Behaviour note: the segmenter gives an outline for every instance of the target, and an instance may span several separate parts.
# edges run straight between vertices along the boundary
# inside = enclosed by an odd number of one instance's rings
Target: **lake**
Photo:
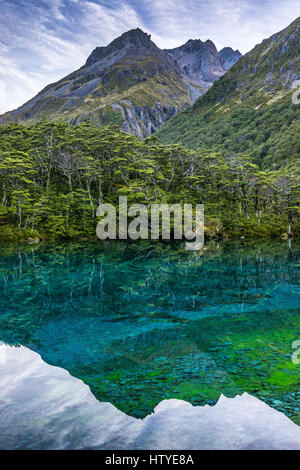
[[[113,242],[44,243],[37,245],[1,245],[0,286],[1,309],[0,318],[0,340],[9,345],[21,345],[39,353],[46,363],[63,368],[89,386],[94,396],[101,402],[109,402],[132,417],[143,418],[163,399],[176,398],[185,400],[194,405],[215,404],[222,393],[230,398],[247,391],[300,424],[300,365],[292,361],[293,343],[300,339],[300,242],[277,241],[251,242],[244,240],[236,242],[207,243],[201,252],[186,252],[184,246],[145,242],[135,243]]]

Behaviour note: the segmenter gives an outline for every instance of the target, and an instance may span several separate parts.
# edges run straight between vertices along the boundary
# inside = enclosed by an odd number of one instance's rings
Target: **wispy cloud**
[[[219,49],[225,46],[230,46],[236,49],[240,49],[242,53],[247,52],[264,39],[284,28],[300,15],[300,5],[299,0],[253,0],[188,0],[181,2],[174,0],[151,0],[151,2],[144,2],[148,20],[147,26],[154,32],[153,37],[161,47],[175,47],[191,38],[211,39]]]
[[[48,2],[29,0],[4,0],[0,7],[0,45],[0,108],[0,112],[8,111],[22,104],[48,84],[61,78],[83,64],[93,48],[99,45],[105,45],[126,30],[144,25],[141,19],[132,6],[127,3],[117,2],[119,7],[115,8],[91,1],[83,0],[52,0]],[[15,8],[18,3],[18,9]]]
[[[94,47],[107,44],[116,37],[129,29],[139,27],[152,34],[152,39],[161,47],[167,48],[178,46],[191,38],[210,39],[214,41],[217,47],[231,46],[245,52],[263,39],[285,27],[300,14],[300,0],[221,0],[135,0],[1,0],[0,9],[0,113],[14,108],[22,104],[48,84],[61,78],[82,65]]]

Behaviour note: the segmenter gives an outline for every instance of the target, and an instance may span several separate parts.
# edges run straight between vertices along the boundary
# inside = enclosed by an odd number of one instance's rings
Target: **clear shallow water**
[[[0,340],[12,345],[20,344],[40,353],[46,363],[62,367],[89,385],[94,395],[101,401],[108,401],[132,416],[143,417],[151,412],[160,401],[167,398],[181,398],[195,405],[214,404],[222,393],[231,397],[246,391],[281,411],[299,423],[300,413],[300,365],[294,365],[291,360],[293,342],[300,339],[300,245],[293,241],[290,248],[285,241],[252,244],[207,244],[203,254],[188,253],[184,249],[145,244],[129,245],[120,242],[94,243],[45,244],[38,246],[1,246],[0,285]]]

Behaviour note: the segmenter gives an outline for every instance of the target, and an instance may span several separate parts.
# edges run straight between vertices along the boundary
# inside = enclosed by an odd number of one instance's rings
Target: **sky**
[[[104,46],[127,30],[138,27],[151,34],[152,39],[160,48],[170,48],[178,46],[190,39],[212,40],[218,49],[226,46],[230,46],[245,53],[266,38],[286,27],[300,15],[300,0],[119,0],[0,0],[0,113],[14,109],[30,99],[45,86],[58,80],[83,65],[91,52],[97,46]]]

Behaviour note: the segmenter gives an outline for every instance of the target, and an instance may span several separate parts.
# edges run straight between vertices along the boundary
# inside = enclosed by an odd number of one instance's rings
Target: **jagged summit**
[[[138,28],[125,32],[107,45],[94,49],[83,66],[57,82],[47,86],[33,98],[17,109],[0,116],[0,124],[9,121],[36,121],[42,118],[67,120],[71,125],[85,121],[100,125],[114,123],[119,125],[126,132],[142,137],[148,136],[159,128],[167,120],[183,109],[189,106],[213,84],[225,71],[218,52],[212,41],[190,40],[184,45],[172,50],[161,50],[151,39],[151,35]]]
[[[183,51],[187,52],[204,49],[208,47],[214,49],[217,53],[217,50],[213,41],[209,40],[203,41],[200,39],[189,39],[187,42],[182,45],[172,49],[166,49],[169,53],[173,54],[177,51]]]
[[[233,54],[231,53],[237,54],[241,57],[242,56],[241,52],[237,49],[238,50],[235,50],[230,47],[225,47],[218,52],[221,54]]]
[[[222,65],[225,70],[227,70],[233,66],[242,56],[242,55],[239,50],[234,50],[230,47],[225,47],[219,51],[219,53],[221,60]]]
[[[124,33],[119,37],[115,39],[110,43],[106,46],[102,47],[96,47],[88,58],[86,62],[87,66],[91,65],[108,56],[122,49],[127,48],[134,47],[132,48],[146,49],[154,51],[159,51],[159,49],[151,40],[151,35],[146,33],[139,28],[135,28]]]
[[[182,143],[185,147],[196,148],[201,147],[221,153],[230,158],[234,155],[249,155],[255,163],[265,168],[269,167],[278,168],[284,163],[299,158],[299,138],[300,106],[294,104],[293,98],[300,75],[300,18],[296,18],[288,27],[264,40],[245,55],[217,81],[207,93],[196,101],[190,110],[177,116],[158,131],[157,137],[164,143]],[[225,47],[219,53],[224,64],[231,64],[231,56],[239,52]]]
[[[224,48],[228,51],[220,54],[217,49],[214,43],[209,39],[204,42],[199,39],[190,39],[184,44],[176,48],[167,50],[167,51],[180,66],[188,80],[207,89],[214,81],[220,77],[241,57],[240,53],[235,54],[231,48]],[[233,52],[230,54],[229,49]],[[222,58],[224,54],[225,59]]]

